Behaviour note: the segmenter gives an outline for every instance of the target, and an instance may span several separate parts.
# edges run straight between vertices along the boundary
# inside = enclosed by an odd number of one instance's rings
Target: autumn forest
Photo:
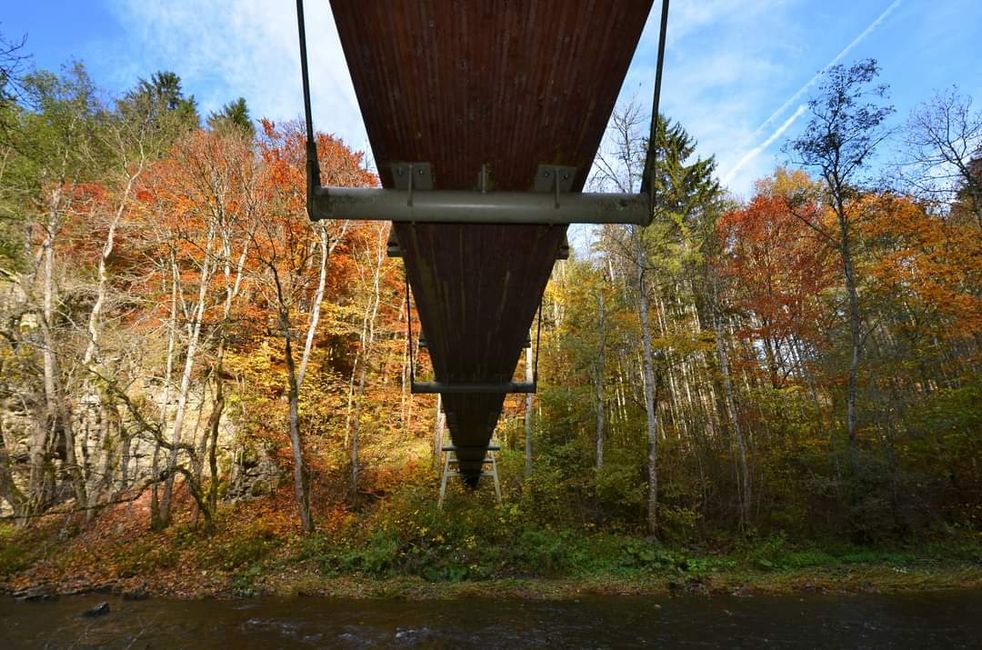
[[[531,577],[705,575],[728,568],[820,567],[868,552],[932,553],[978,563],[982,512],[982,356],[982,115],[957,88],[942,89],[908,116],[895,113],[873,59],[831,67],[811,96],[805,129],[785,143],[786,164],[758,181],[751,197],[732,197],[720,183],[713,158],[699,157],[684,125],[662,116],[649,143],[649,115],[634,103],[617,106],[588,184],[595,191],[638,192],[649,144],[657,149],[655,218],[650,226],[603,226],[555,267],[516,378],[537,367],[538,393],[508,398],[496,432],[503,505],[486,480],[473,492],[454,482],[441,509],[437,501],[446,431],[436,396],[409,394],[410,377],[431,373],[400,259],[388,256],[388,222],[309,221],[305,210],[304,123],[257,120],[241,97],[205,116],[172,71],[150,74],[121,96],[108,98],[79,63],[56,72],[28,70],[16,48],[3,45],[0,78],[0,585],[12,590],[57,581],[183,593],[268,591],[291,566],[321,577],[399,577],[452,583]],[[325,132],[318,140],[323,185],[376,186],[370,159]]]

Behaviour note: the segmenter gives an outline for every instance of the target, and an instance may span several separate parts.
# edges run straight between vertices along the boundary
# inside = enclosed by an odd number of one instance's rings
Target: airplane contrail
[[[764,141],[752,149],[740,159],[740,160],[726,175],[723,180],[723,184],[726,185],[731,181],[733,176],[747,163],[765,150],[779,138],[807,111],[807,104],[800,104],[797,110],[783,123]]]
[[[818,72],[814,75],[762,123],[752,134],[751,138],[757,138],[762,131],[782,115],[793,105],[798,102],[811,87],[832,67],[840,62],[846,55],[880,26],[898,6],[902,4],[903,0],[894,0],[884,11]],[[778,138],[804,113],[805,105],[801,104],[792,116],[778,127],[764,142],[750,150],[726,175],[723,180],[724,184],[728,183],[736,173],[751,160],[758,155]]]

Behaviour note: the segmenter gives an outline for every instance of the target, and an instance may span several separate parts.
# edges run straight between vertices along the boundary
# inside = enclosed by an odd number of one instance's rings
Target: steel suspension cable
[[[309,79],[309,73],[306,42],[303,0],[297,0],[297,15],[303,92],[306,130],[306,154],[307,186],[307,198],[308,216],[312,218],[312,203],[313,189],[320,185],[320,171],[316,143],[312,121],[311,99]]]
[[[651,210],[649,217],[649,224],[653,215],[657,190],[654,178],[657,166],[657,130],[664,59],[669,8],[670,0],[662,0],[659,36],[651,122],[646,158],[640,193],[649,195]]]

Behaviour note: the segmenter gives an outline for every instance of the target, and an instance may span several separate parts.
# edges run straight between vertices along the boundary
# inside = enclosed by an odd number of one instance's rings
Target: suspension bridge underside
[[[538,191],[576,195],[582,189],[650,9],[652,0],[331,0],[332,9],[384,189],[406,188],[406,174],[417,180],[408,191],[419,200],[427,190],[462,190],[491,196]],[[565,242],[566,223],[468,223],[473,211],[461,204],[457,220],[394,222],[394,232],[409,278],[436,379],[428,388],[441,393],[447,421],[465,482],[476,483],[507,392],[520,390],[513,377],[554,263]],[[543,181],[544,170],[565,171],[562,188]]]

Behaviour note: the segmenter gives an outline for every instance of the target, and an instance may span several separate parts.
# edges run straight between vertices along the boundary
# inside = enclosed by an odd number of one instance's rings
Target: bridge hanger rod
[[[317,148],[312,121],[311,99],[306,41],[303,0],[297,0],[297,16],[304,105],[306,133],[306,161],[307,183],[307,205],[308,215],[311,220],[315,220],[313,199],[314,189],[320,185],[320,172]]]
[[[656,184],[653,179],[657,168],[657,129],[662,81],[668,19],[669,6],[670,0],[662,0],[659,37],[654,88],[653,93],[653,104],[647,153],[640,191],[641,194],[649,195],[650,203],[650,212],[646,221],[640,224],[646,226],[651,222],[656,204]]]

